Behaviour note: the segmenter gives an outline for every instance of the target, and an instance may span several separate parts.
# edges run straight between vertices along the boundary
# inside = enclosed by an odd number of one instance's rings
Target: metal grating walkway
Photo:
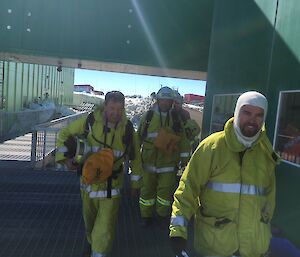
[[[81,256],[82,249],[84,244],[83,229],[81,214],[80,198],[78,192],[78,183],[76,177],[72,174],[68,173],[40,172],[31,170],[28,162],[5,162],[1,161],[0,203],[1,208],[0,217],[1,222],[0,229],[0,256],[36,257],[41,256],[45,257],[72,256]]]
[[[30,168],[30,162],[10,161],[0,161],[0,221],[0,257],[82,257],[85,244],[84,229],[81,213],[81,205],[78,178],[75,174],[67,172],[43,171],[35,171]],[[168,239],[168,231],[162,229],[156,225],[150,228],[140,228],[138,224],[139,216],[137,201],[132,201],[124,194],[120,209],[116,237],[111,257],[172,257]]]
[[[31,157],[31,145],[32,135],[33,134],[29,133],[11,140],[8,140],[3,143],[0,144],[0,160],[11,160],[26,161],[30,161]]]

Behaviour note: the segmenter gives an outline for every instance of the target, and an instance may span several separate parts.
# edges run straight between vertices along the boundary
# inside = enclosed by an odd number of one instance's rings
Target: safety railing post
[[[4,131],[3,127],[4,117],[3,113],[0,112],[0,142],[2,142],[3,138],[3,133],[4,135],[3,131]]]
[[[32,133],[32,137],[31,150],[31,164],[33,168],[36,160],[36,156],[37,140],[37,130],[34,129]]]
[[[46,168],[45,167],[45,163],[46,147],[46,142],[47,132],[45,128],[43,131],[43,148],[42,153],[43,157],[42,162],[42,169]]]

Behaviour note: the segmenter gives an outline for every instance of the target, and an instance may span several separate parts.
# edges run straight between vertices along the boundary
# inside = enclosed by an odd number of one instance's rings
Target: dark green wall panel
[[[269,112],[268,122],[270,128],[275,128],[278,100],[279,93],[283,90],[300,90],[300,35],[299,31],[300,19],[300,3],[296,0],[290,0],[288,1],[280,0],[278,6],[278,11],[276,25],[276,31],[274,39],[274,47],[271,62],[271,66],[270,81],[268,91],[268,96],[270,103],[270,109],[275,111]],[[299,185],[300,181],[300,168],[294,167],[288,164],[282,163],[277,171],[277,206],[275,214],[274,223],[280,227],[285,232],[286,236],[294,242],[300,247],[300,239],[299,235],[300,227],[300,223],[299,219],[300,213],[300,189]]]
[[[289,239],[300,248],[300,240],[299,236],[300,226],[299,218],[300,214],[300,201],[299,197],[300,193],[299,185],[300,181],[300,173],[299,168],[290,165],[283,162],[277,169],[276,173],[277,187],[277,197],[275,214],[273,219],[273,223],[280,228],[283,232],[283,236],[285,236]]]
[[[278,5],[278,11],[276,25],[276,32],[274,36],[274,46],[272,54],[271,64],[270,81],[268,91],[269,99],[271,108],[275,110],[277,108],[279,92],[282,90],[293,90],[300,89],[300,66],[299,62],[300,58],[300,35],[299,31],[300,21],[300,3],[296,0],[285,1],[281,0]],[[269,118],[270,126],[275,127],[276,116],[276,112],[271,112]]]
[[[203,126],[204,137],[209,134],[213,94],[224,94],[239,93],[249,90],[257,90],[267,95],[269,103],[269,110],[266,124],[271,141],[273,140],[276,123],[279,93],[284,90],[300,90],[300,35],[299,31],[300,19],[300,2],[296,0],[243,1],[235,0],[226,1],[216,0],[215,4],[208,71],[207,90]],[[283,163],[277,169],[277,205],[273,223],[283,230],[285,236],[300,247],[300,238],[298,234],[300,227],[299,217],[300,213],[300,186],[300,168]]]
[[[162,1],[156,0],[109,0],[50,0],[0,0],[0,39],[0,52],[8,52],[69,58],[84,60],[94,60],[104,62],[110,62],[196,71],[207,71],[207,67],[213,7],[213,0],[184,0],[178,1],[166,0]],[[12,26],[8,31],[7,26]],[[12,12],[8,12],[9,8]]]
[[[207,89],[206,96],[206,111],[204,114],[204,123],[203,132],[206,136],[209,132],[210,120],[213,94],[219,93],[240,93],[250,89],[255,89],[264,92],[266,83],[267,84],[273,34],[273,25],[275,21],[276,7],[277,1],[262,1],[250,1],[228,0],[229,1],[216,0],[215,4],[213,24],[208,71]],[[265,3],[259,7],[256,2]]]

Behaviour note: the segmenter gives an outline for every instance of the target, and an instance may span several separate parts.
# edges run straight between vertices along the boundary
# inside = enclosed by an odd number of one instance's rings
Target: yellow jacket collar
[[[236,135],[234,131],[233,122],[234,118],[230,118],[226,123],[224,128],[225,134],[225,139],[228,146],[232,151],[236,152],[240,152],[246,150],[246,148],[243,144],[239,142]],[[250,148],[252,148],[261,141],[265,138],[267,139],[266,133],[265,126],[263,126],[260,134],[257,140],[254,142]]]

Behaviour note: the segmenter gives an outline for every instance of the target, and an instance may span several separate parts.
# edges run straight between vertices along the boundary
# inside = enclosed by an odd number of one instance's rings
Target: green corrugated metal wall
[[[277,107],[279,90],[293,90],[300,89],[300,35],[299,31],[300,21],[300,4],[298,0],[290,0],[288,1],[280,0],[278,6],[278,10],[276,26],[276,31],[274,39],[274,48],[271,62],[270,81],[268,88],[268,95],[271,100],[271,110],[269,118],[269,127],[274,131]],[[300,215],[300,189],[299,185],[300,181],[300,168],[295,167],[284,163],[279,168],[277,174],[278,192],[277,211],[276,216],[274,221],[279,224],[294,241],[300,246],[300,238],[299,234],[300,228],[300,223],[299,219]]]
[[[4,68],[3,79],[3,87],[2,97],[6,100],[1,109],[5,111],[14,112],[19,111],[25,108],[28,108],[30,103],[37,102],[39,97],[43,100],[45,96],[45,92],[49,94],[49,99],[57,104],[73,105],[74,69],[68,68],[63,68],[61,72],[57,72],[57,67],[44,65],[9,62],[5,62],[1,62]]]
[[[209,132],[213,95],[218,94],[228,94],[241,93],[248,90],[258,90],[267,95],[269,102],[269,110],[267,121],[267,126],[270,138],[274,136],[278,102],[280,90],[291,90],[300,89],[300,35],[298,31],[300,20],[300,9],[299,0],[258,0],[254,1],[226,0],[216,0],[215,5],[208,71],[207,91],[203,132],[206,136]],[[300,179],[300,173],[299,168],[283,163],[277,170],[277,207],[273,223],[283,230],[287,237],[300,246],[300,238],[298,234],[300,227],[299,217],[300,213],[300,189],[299,185]]]

